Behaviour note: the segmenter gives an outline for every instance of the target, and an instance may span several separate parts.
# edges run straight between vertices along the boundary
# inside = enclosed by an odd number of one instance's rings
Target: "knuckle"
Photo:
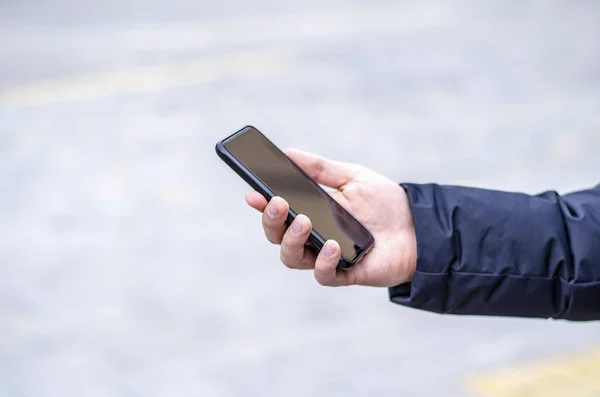
[[[280,260],[286,267],[290,269],[294,269],[298,268],[298,267],[294,261],[289,258],[283,250],[281,251],[280,252]]]
[[[262,221],[263,227],[268,228],[272,227],[274,225],[274,221],[267,216],[266,212],[267,211],[263,212]]]
[[[278,245],[282,242],[269,230],[265,230],[265,236],[268,241],[273,244]]]
[[[315,172],[315,179],[317,179],[321,176],[324,171],[325,167],[324,160],[323,158],[317,158],[314,165],[315,169],[314,174]]]
[[[330,286],[330,283],[328,279],[321,274],[322,273],[317,270],[315,270],[314,275],[315,278],[318,283],[323,286]]]
[[[306,256],[302,256],[304,257],[299,261],[301,268],[306,269],[314,268],[315,264],[313,259],[312,261],[309,257]]]
[[[305,242],[306,239],[302,235],[296,236],[293,235],[290,229],[292,228],[288,228],[285,233],[282,240],[286,247],[291,251],[293,251],[298,250],[304,246]]]

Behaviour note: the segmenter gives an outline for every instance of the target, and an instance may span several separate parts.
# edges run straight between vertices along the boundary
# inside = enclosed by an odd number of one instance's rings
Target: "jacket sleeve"
[[[402,184],[408,194],[416,230],[418,253],[416,270],[412,282],[389,288],[390,299],[395,303],[439,313],[500,316],[552,318],[582,321],[600,319],[600,187],[561,196],[555,192],[547,192],[534,196],[522,194],[452,186]]]

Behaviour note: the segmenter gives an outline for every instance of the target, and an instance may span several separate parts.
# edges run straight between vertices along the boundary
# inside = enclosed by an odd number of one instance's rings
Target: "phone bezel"
[[[215,149],[218,156],[232,169],[254,189],[265,197],[269,201],[275,196],[274,192],[258,177],[231,153],[227,149],[225,144],[250,130],[252,130],[258,133],[284,155],[300,173],[307,177],[310,182],[318,189],[324,193],[328,194],[321,186],[308,175],[267,137],[259,129],[249,125],[217,142]],[[374,245],[374,237],[357,219],[338,203],[334,199],[335,204],[346,214],[354,220],[365,230],[369,237],[369,243],[367,247],[358,250],[352,259],[341,256],[338,266],[342,269],[347,270],[351,268],[367,254]],[[320,252],[326,240],[313,228],[309,237],[309,242]],[[289,225],[298,215],[291,207],[288,212],[287,221]]]

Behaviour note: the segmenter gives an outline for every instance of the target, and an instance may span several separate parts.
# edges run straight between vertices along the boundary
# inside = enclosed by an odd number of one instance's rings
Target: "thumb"
[[[333,188],[338,189],[352,180],[358,173],[360,169],[358,165],[331,160],[314,154],[295,149],[287,149],[283,152],[308,175],[318,183]]]

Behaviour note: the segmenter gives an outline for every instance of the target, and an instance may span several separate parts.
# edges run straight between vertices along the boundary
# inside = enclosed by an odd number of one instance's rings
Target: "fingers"
[[[263,212],[268,203],[264,196],[261,195],[261,194],[256,191],[252,190],[247,193],[245,197],[246,203],[253,208],[261,212]]]
[[[274,197],[269,203],[259,192],[251,191],[246,194],[246,201],[248,205],[262,212],[262,223],[265,235],[272,244],[281,244],[280,259],[290,269],[314,269],[314,277],[322,286],[344,286],[354,284],[353,271],[338,271],[337,267],[341,256],[341,250],[339,244],[332,240],[327,241],[318,255],[312,250],[307,248],[306,245],[312,229],[312,224],[309,218],[301,214],[297,216],[290,226],[286,226],[289,205],[285,200],[279,197]]]
[[[265,235],[270,242],[274,244],[280,244],[286,229],[286,223],[289,208],[288,203],[280,197],[273,197],[264,210],[262,217],[262,223]]]
[[[316,260],[314,274],[315,279],[323,286],[333,286],[331,287],[350,285],[349,273],[345,271],[338,271],[337,266],[340,260],[341,250],[339,245],[336,241],[328,240],[323,247]]]
[[[360,167],[354,164],[344,163],[335,161],[310,153],[294,149],[286,149],[284,153],[313,179],[320,184],[337,189],[349,182],[359,173]]]
[[[311,250],[305,247],[311,231],[312,227],[310,220],[305,216],[300,214],[295,219],[285,233],[282,240],[280,254],[280,259],[288,268],[295,269],[312,269],[315,265],[316,254]]]

